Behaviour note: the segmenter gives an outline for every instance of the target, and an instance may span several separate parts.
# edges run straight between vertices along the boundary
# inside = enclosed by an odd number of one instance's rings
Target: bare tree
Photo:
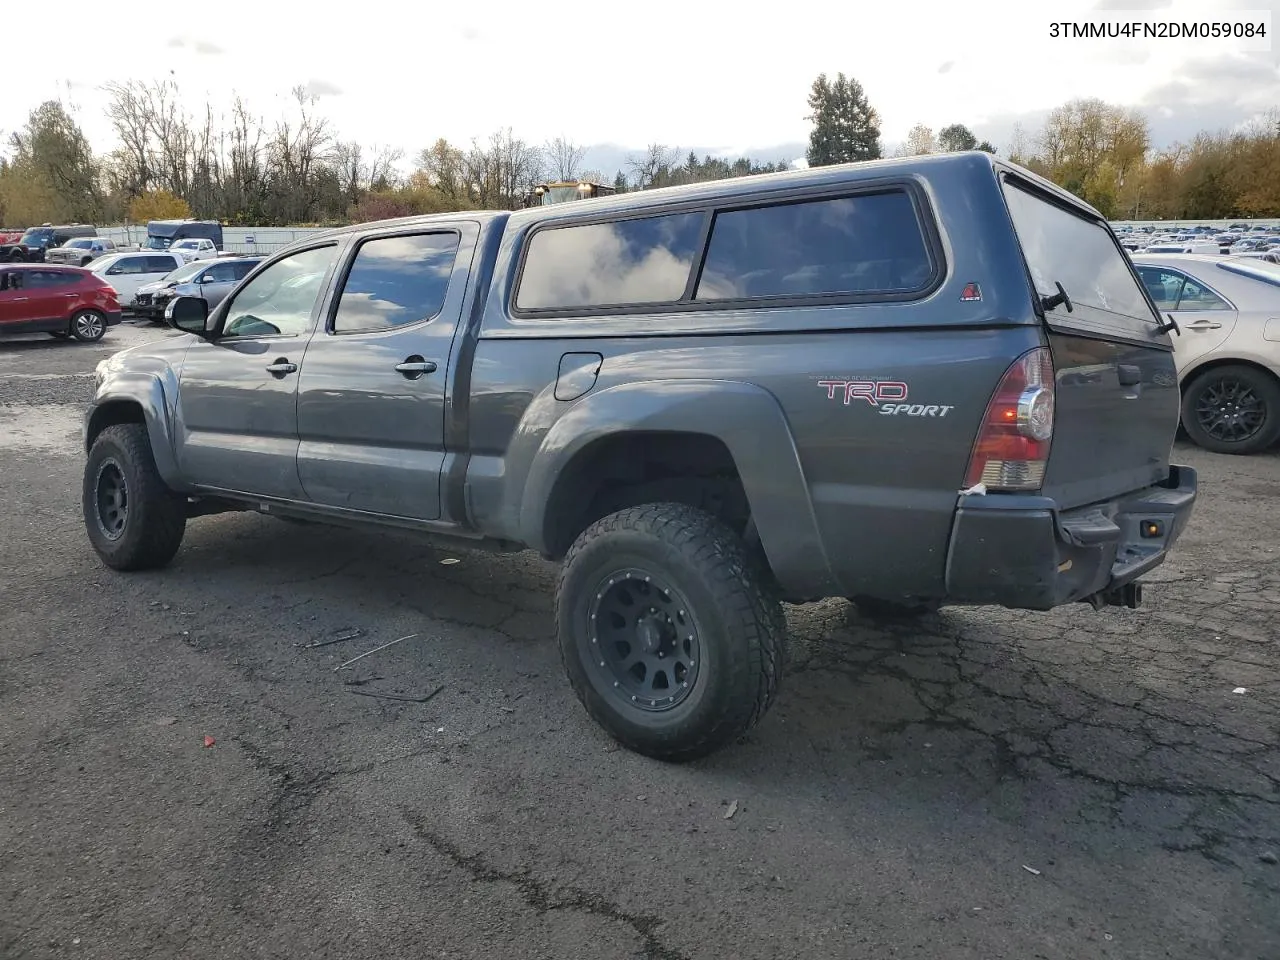
[[[304,85],[298,85],[291,91],[299,109],[296,119],[282,118],[277,123],[268,147],[269,174],[278,215],[291,222],[304,222],[312,218],[317,192],[317,181],[321,168],[332,152],[333,142],[327,119],[316,114],[314,110],[317,98],[309,94]]]
[[[586,149],[562,135],[548,142],[543,149],[546,159],[549,175],[561,181],[571,181],[578,178],[580,167],[585,157]]]
[[[628,164],[634,173],[638,190],[648,188],[656,181],[667,180],[678,159],[678,154],[674,149],[662,144],[654,143],[649,145],[643,155],[629,159]]]
[[[543,158],[540,151],[514,135],[509,127],[493,133],[485,145],[473,140],[472,148],[463,157],[462,167],[464,179],[480,208],[517,208],[525,196],[542,178]]]

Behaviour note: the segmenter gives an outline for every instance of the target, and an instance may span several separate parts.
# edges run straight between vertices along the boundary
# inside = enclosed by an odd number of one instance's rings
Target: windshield
[[[70,241],[63,245],[68,248],[85,249],[91,248],[94,240],[86,238],[68,240]]]
[[[186,264],[174,270],[163,278],[163,282],[185,282],[192,279],[208,266],[207,261],[196,261],[189,264]]]
[[[580,199],[582,195],[576,186],[556,186],[548,189],[542,196],[541,201],[542,205],[548,205]]]
[[[41,246],[48,243],[52,238],[54,232],[50,229],[31,228],[27,230],[22,236],[20,243],[27,246]]]
[[[160,237],[149,234],[142,248],[152,250],[167,250],[172,242],[171,238]]]

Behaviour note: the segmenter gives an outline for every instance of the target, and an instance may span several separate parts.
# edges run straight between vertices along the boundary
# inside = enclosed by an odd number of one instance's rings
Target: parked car
[[[1250,454],[1265,450],[1280,440],[1280,270],[1271,264],[1249,258],[1143,254],[1132,258],[1136,269],[1157,307],[1174,317],[1183,333],[1174,343],[1183,396],[1181,422],[1189,437],[1201,447],[1220,453]]]
[[[1269,249],[1261,251],[1257,251],[1233,255],[1238,258],[1262,260],[1269,263],[1280,264],[1280,249]]]
[[[204,298],[175,297],[165,316],[184,335],[138,346],[99,364],[84,433],[83,513],[88,540],[106,565],[123,571],[164,566],[178,552],[189,518],[231,509],[411,531],[502,550],[530,549],[564,562],[556,595],[558,641],[572,686],[590,714],[631,749],[669,760],[690,760],[736,740],[768,710],[782,677],[787,637],[780,602],[847,596],[866,610],[911,615],[948,603],[1044,610],[1074,601],[1137,606],[1140,577],[1161,563],[1187,523],[1197,494],[1196,471],[1169,462],[1180,404],[1171,337],[1101,215],[1068,192],[1020,167],[979,151],[815,168],[503,212],[468,212],[368,223],[309,237],[273,254],[211,312]]]
[[[188,238],[173,242],[168,249],[172,252],[177,253],[187,261],[217,258],[220,253],[212,240],[205,238]]]
[[[90,269],[103,278],[114,287],[121,303],[129,303],[142,285],[156,280],[174,271],[185,262],[179,254],[168,252],[126,252],[103,257],[91,263]]]
[[[91,272],[79,268],[48,265],[0,264],[0,334],[9,335],[45,332],[60,338],[70,337],[87,342],[101,340],[107,327],[121,321],[121,311],[114,288]]]
[[[197,261],[177,270],[160,282],[142,287],[129,305],[131,312],[149,319],[162,321],[169,301],[176,296],[195,296],[203,298],[212,309],[265,258],[258,255],[232,258],[221,258],[213,262]]]
[[[16,243],[0,246],[0,262],[43,262],[47,249],[62,246],[73,238],[98,236],[96,228],[91,225],[76,224],[57,226],[47,224],[27,229]]]
[[[1142,252],[1153,254],[1173,253],[1215,255],[1223,253],[1219,244],[1209,241],[1175,241],[1164,243],[1154,243],[1146,247]]]
[[[163,321],[164,317],[163,305],[168,303],[168,297],[162,297],[163,304],[157,305],[156,296],[166,290],[170,290],[178,284],[192,279],[207,268],[207,264],[197,261],[193,261],[176,268],[164,277],[141,285],[133,296],[125,305],[128,312],[156,321]]]
[[[84,237],[71,239],[61,246],[46,250],[45,261],[51,263],[69,264],[84,267],[100,257],[118,252],[115,242],[109,238],[97,237]]]

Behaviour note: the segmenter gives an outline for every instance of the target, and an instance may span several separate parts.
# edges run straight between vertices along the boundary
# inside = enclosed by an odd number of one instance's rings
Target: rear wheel
[[[82,310],[73,315],[70,322],[70,333],[78,340],[84,342],[96,342],[104,336],[106,329],[106,317],[96,310]]]
[[[591,716],[622,744],[641,754],[668,761],[687,761],[710,753],[748,732],[764,714],[777,694],[785,655],[785,622],[776,603],[764,589],[738,537],[716,517],[681,503],[653,503],[621,510],[602,519],[581,534],[568,553],[559,580],[556,611],[558,642],[571,685]]]
[[[105,564],[117,570],[139,570],[163,567],[173,558],[182,542],[186,523],[185,499],[171,491],[164,483],[156,468],[145,426],[138,424],[121,424],[105,428],[94,441],[86,463],[82,486],[82,510],[89,540]]]
[[[1217,453],[1248,455],[1267,449],[1280,440],[1280,382],[1265,372],[1243,365],[1230,365],[1211,369],[1193,378],[1185,392],[1182,405],[1182,423],[1189,437],[1199,446]]]

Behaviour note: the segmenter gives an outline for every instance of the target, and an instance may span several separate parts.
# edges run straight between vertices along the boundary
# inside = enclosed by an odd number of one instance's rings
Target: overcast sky
[[[1050,21],[1083,20],[1099,9],[1155,8],[1160,19],[1203,19],[1217,12],[1260,9],[1280,27],[1280,0],[898,0],[862,3],[828,0],[653,3],[532,4],[517,0],[474,0],[470,5],[381,0],[341,5],[186,1],[135,7],[64,7],[22,2],[7,4],[0,28],[7,92],[0,100],[0,131],[12,132],[41,100],[60,96],[79,107],[78,119],[97,148],[113,142],[98,86],[106,80],[173,78],[198,110],[207,100],[222,110],[238,92],[270,120],[285,108],[290,87],[306,83],[343,138],[402,147],[410,155],[440,135],[461,144],[505,125],[534,143],[563,133],[580,143],[638,148],[652,141],[739,153],[806,141],[806,92],[817,73],[843,71],[861,81],[882,118],[884,140],[892,146],[918,121],[937,129],[958,120],[1003,149],[1016,119],[1034,127],[1049,109],[1075,96],[1094,96],[1147,110],[1158,146],[1207,128],[1229,128],[1280,104],[1280,47],[1268,28],[1269,51],[1245,51],[1245,41],[1052,40]]]

